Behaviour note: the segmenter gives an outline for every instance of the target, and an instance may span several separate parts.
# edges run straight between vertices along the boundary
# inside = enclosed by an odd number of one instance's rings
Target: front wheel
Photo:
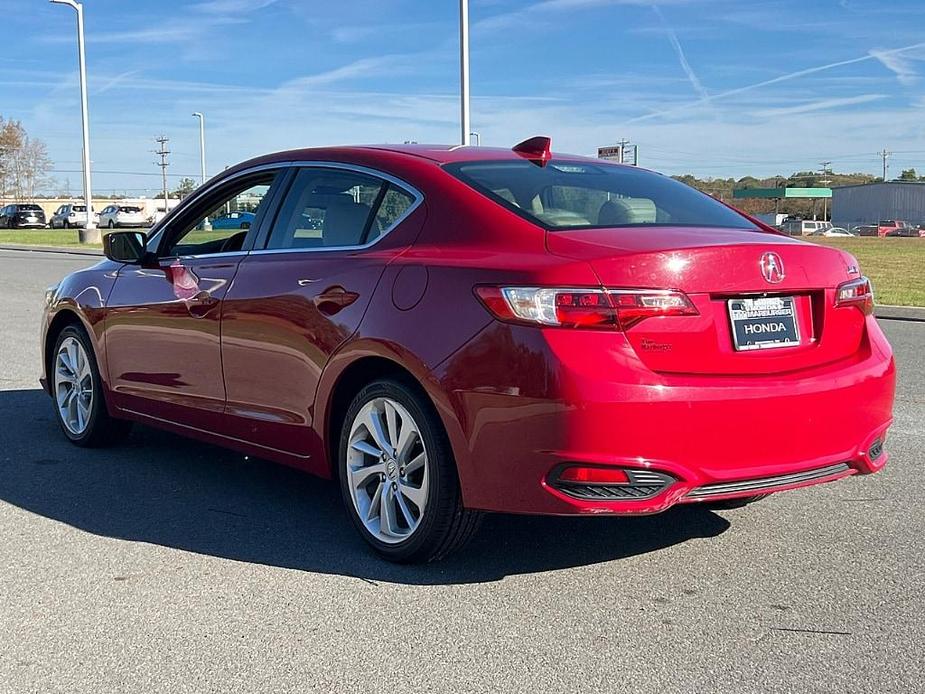
[[[482,514],[463,508],[453,455],[443,427],[429,402],[415,389],[394,379],[372,382],[354,398],[344,418],[338,450],[338,468],[344,502],[349,516],[364,539],[384,558],[398,562],[426,562],[442,558],[468,541],[476,530]]]
[[[109,445],[123,440],[131,428],[130,422],[115,419],[109,416],[103,394],[101,379],[90,340],[82,329],[72,325],[63,329],[56,340],[50,377],[58,422],[65,434],[72,443],[84,447],[97,447]]]

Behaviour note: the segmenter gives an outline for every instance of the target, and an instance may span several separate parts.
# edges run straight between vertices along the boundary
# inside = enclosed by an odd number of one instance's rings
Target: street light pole
[[[206,167],[205,146],[204,123],[204,115],[200,112],[195,112],[191,115],[199,119],[200,139],[200,153],[201,175],[201,184],[206,183]]]
[[[475,143],[478,148],[480,145],[480,133],[476,131],[471,131],[469,134],[475,138]]]
[[[469,88],[469,31],[468,0],[460,0],[460,88],[461,110],[461,145],[469,145],[470,121]]]
[[[81,243],[98,243],[101,239],[100,233],[96,226],[93,216],[90,159],[89,124],[84,33],[83,10],[82,4],[73,0],[49,0],[55,4],[61,4],[69,6],[76,11],[77,17],[78,50],[79,68],[79,80],[81,104],[83,151],[83,181],[84,197],[87,214],[87,221],[84,229],[79,230],[79,239]]]

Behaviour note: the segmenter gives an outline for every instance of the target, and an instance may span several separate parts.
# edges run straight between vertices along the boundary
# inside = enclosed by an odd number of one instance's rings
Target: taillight
[[[848,306],[854,306],[858,308],[866,315],[872,315],[874,307],[874,300],[872,286],[870,281],[866,276],[861,278],[844,283],[838,286],[836,290],[836,301],[835,303],[837,307]]]
[[[502,287],[480,286],[475,288],[476,294],[494,316],[499,320],[557,327],[625,330],[647,317],[697,315],[697,309],[683,292],[672,290],[558,288],[544,287]]]

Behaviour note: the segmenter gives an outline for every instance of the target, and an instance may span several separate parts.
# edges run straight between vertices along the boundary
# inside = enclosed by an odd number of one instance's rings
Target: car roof
[[[294,149],[277,152],[258,157],[235,167],[258,162],[269,163],[304,160],[305,161],[347,158],[353,155],[368,155],[383,152],[428,160],[441,164],[471,161],[496,160],[523,160],[524,156],[508,148],[436,144],[415,144],[375,144]],[[552,158],[602,163],[601,159],[568,154],[556,153]]]

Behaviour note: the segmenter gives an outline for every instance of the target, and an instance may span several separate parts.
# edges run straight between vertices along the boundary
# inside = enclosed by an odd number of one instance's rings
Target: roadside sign
[[[613,146],[598,147],[598,158],[608,160],[614,160],[622,163],[622,146],[618,145]]]

